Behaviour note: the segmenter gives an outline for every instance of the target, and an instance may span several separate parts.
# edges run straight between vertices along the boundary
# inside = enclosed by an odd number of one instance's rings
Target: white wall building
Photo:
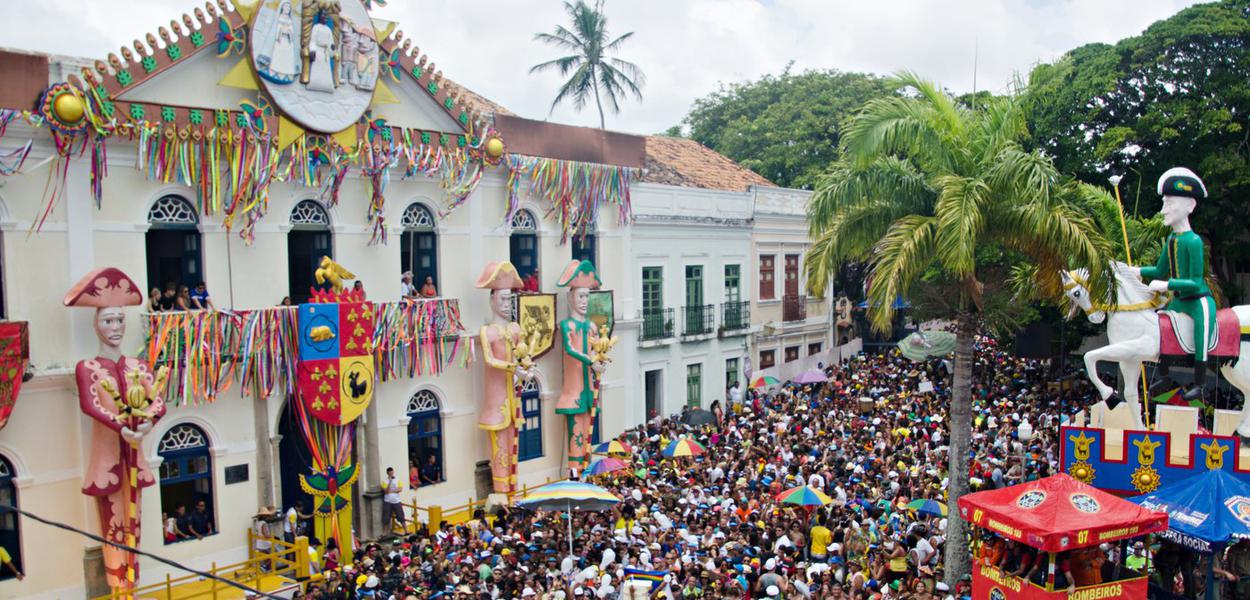
[[[753,371],[762,371],[828,350],[832,341],[829,293],[820,297],[806,293],[805,255],[810,243],[806,218],[806,203],[811,192],[771,187],[754,187],[754,226],[752,230],[752,273],[757,287],[752,297],[751,314],[753,326]]]

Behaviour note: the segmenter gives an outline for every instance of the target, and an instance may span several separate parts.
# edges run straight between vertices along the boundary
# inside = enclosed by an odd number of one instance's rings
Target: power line
[[[13,506],[5,504],[0,504],[0,514],[8,512],[14,512],[34,521],[56,528],[78,534],[94,541],[145,557],[186,572],[208,579],[219,581],[229,586],[237,588],[253,596],[278,600],[284,600],[282,597],[259,590],[246,585],[208,572],[197,570],[177,562],[122,544],[114,542],[93,533],[82,530],[67,524],[45,518]]]

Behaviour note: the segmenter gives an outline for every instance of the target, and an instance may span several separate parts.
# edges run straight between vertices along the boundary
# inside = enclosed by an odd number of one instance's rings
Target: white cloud
[[[977,54],[977,88],[1003,91],[1014,75],[1086,42],[1116,42],[1192,4],[1193,0],[613,0],[607,1],[610,33],[637,32],[619,56],[638,64],[648,75],[643,102],[625,101],[620,115],[608,115],[608,128],[638,133],[656,133],[680,121],[694,100],[715,90],[720,82],[742,81],[779,71],[792,59],[798,69],[823,68],[886,73],[909,68],[958,92],[973,89],[973,53]],[[528,75],[529,66],[557,56],[559,50],[533,42],[533,35],[565,21],[563,6],[559,0],[391,0],[374,15],[393,20],[449,77],[527,117],[545,119],[560,80],[555,73]],[[103,2],[76,0],[5,0],[8,18],[0,20],[0,45],[47,52],[100,58],[203,3],[184,0],[131,0]],[[566,105],[556,109],[551,118],[564,123],[598,125],[598,117],[592,105],[579,114]]]

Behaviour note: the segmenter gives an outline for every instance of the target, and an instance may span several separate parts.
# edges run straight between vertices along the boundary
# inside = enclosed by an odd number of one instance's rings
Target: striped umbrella
[[[670,458],[699,456],[707,452],[706,447],[694,440],[689,438],[681,438],[672,442],[662,451],[662,455]]]
[[[806,507],[825,506],[831,503],[832,499],[820,490],[806,485],[803,485],[783,491],[776,496],[776,500],[781,503],[793,504]]]
[[[608,457],[595,460],[589,466],[583,473],[587,475],[601,475],[628,468],[626,463],[616,458]]]
[[[599,444],[593,447],[593,452],[600,454],[620,454],[627,455],[632,454],[632,449],[627,443],[615,439]]]
[[[910,502],[905,507],[916,512],[921,515],[939,516],[944,517],[948,515],[948,508],[944,503],[929,499],[918,499]]]
[[[756,378],[751,384],[751,388],[756,389],[780,384],[780,380],[775,377],[766,375]]]
[[[573,552],[572,511],[587,511],[596,512],[604,510],[620,502],[620,498],[600,486],[573,480],[565,480],[538,487],[516,502],[518,506],[533,510],[561,510],[568,513],[568,541],[570,556]]]

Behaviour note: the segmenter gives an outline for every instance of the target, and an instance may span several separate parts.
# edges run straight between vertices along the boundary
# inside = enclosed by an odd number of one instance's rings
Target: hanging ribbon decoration
[[[463,330],[457,301],[444,299],[424,300],[403,300],[393,303],[380,304],[375,307],[375,324],[373,346],[375,370],[381,382],[402,377],[439,376],[462,350],[460,334]]]
[[[195,190],[197,208],[202,215],[224,214],[227,229],[238,227],[240,237],[249,245],[254,241],[254,228],[267,211],[273,182],[288,182],[320,190],[320,199],[329,207],[337,206],[341,186],[351,166],[358,165],[370,188],[371,243],[385,243],[384,194],[391,168],[402,168],[405,177],[425,176],[438,179],[448,199],[444,217],[466,202],[481,182],[487,158],[483,152],[485,140],[469,135],[454,141],[442,133],[396,128],[379,119],[369,121],[368,140],[357,140],[351,148],[342,148],[324,136],[308,133],[280,151],[273,125],[274,110],[265,98],[241,102],[238,111],[161,107],[161,120],[147,120],[141,104],[130,104],[126,113],[96,85],[78,85],[62,82],[45,89],[38,111],[0,110],[0,138],[10,122],[20,117],[34,127],[48,127],[56,148],[45,194],[48,200],[39,218],[33,221],[32,231],[39,231],[64,193],[69,160],[91,149],[89,186],[98,209],[107,172],[107,141],[121,137],[136,143],[136,169],[151,181],[185,185]],[[32,140],[0,155],[0,177],[19,173],[33,148]],[[187,111],[188,124],[175,128],[174,111]]]
[[[550,203],[546,216],[554,217],[561,227],[561,243],[566,243],[570,235],[584,235],[592,229],[597,220],[599,210],[606,205],[616,205],[618,224],[632,223],[632,205],[630,195],[630,184],[639,171],[633,168],[577,162],[512,154],[507,157],[509,200],[504,223],[510,223],[520,207],[521,190],[526,186],[533,195]]]
[[[179,406],[211,403],[228,391],[237,379],[244,397],[263,398],[279,393],[284,397],[294,395],[298,360],[298,335],[297,308],[283,306],[241,312],[213,311],[158,312],[145,315],[144,357],[152,368],[163,366],[170,368],[166,402]],[[470,364],[472,353],[463,348],[460,335],[463,330],[457,299],[420,299],[376,304],[374,316],[374,354],[376,369],[381,381],[409,377],[439,375],[460,356],[462,367]]]

